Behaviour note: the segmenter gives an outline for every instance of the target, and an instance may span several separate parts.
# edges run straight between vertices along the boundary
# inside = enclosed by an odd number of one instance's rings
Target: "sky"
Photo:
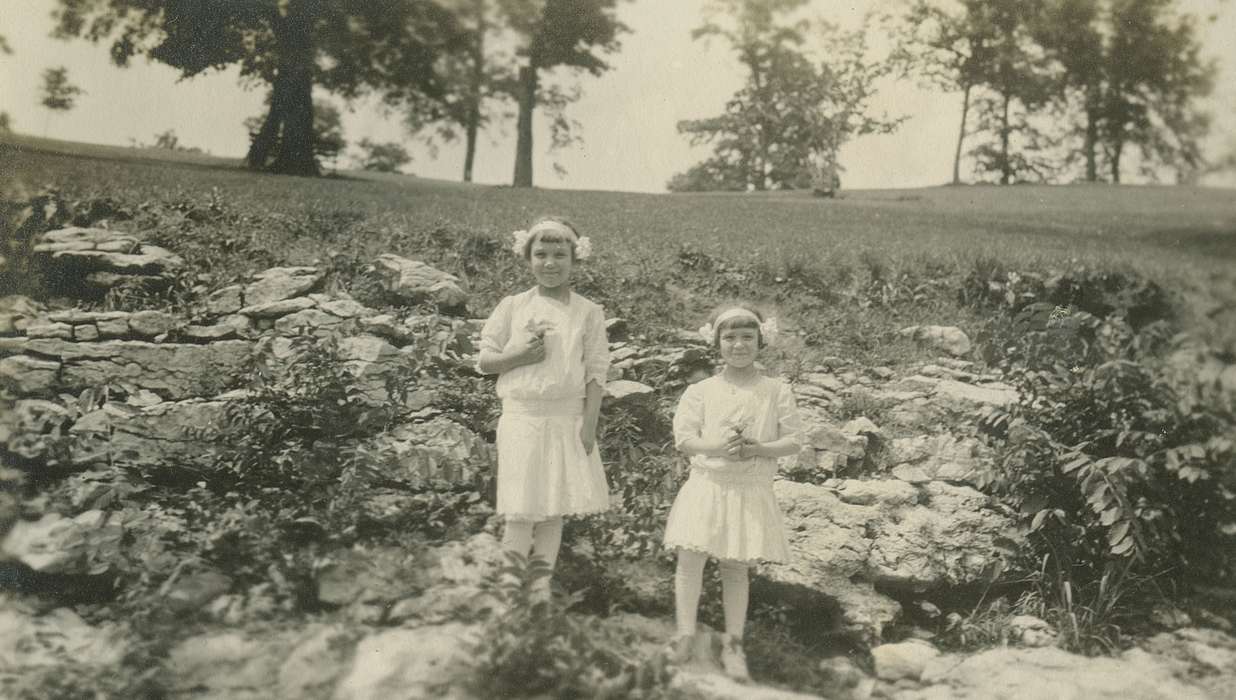
[[[653,192],[662,191],[670,177],[708,156],[708,147],[691,147],[675,128],[678,121],[717,115],[742,81],[743,72],[724,43],[693,41],[689,32],[699,25],[706,0],[634,0],[621,6],[621,18],[632,30],[622,36],[622,49],[609,58],[611,71],[581,80],[583,96],[568,111],[582,125],[582,143],[549,154],[547,126],[542,118],[536,123],[534,182],[542,187]],[[243,156],[248,143],[242,120],[263,111],[264,88],[241,87],[235,68],[180,81],[176,70],[138,58],[125,70],[110,64],[106,45],[52,40],[50,14],[56,0],[0,0],[0,35],[6,36],[14,54],[0,56],[0,109],[9,113],[16,131],[31,135],[117,145],[151,144],[157,134],[173,128],[181,143],[220,156]],[[895,134],[856,138],[842,148],[843,185],[848,188],[899,188],[937,185],[949,181],[960,113],[960,95],[923,90],[910,79],[882,82],[872,110],[910,117]],[[1202,17],[1214,15],[1216,20],[1202,26],[1204,54],[1218,61],[1220,72],[1207,106],[1216,119],[1208,150],[1215,151],[1236,141],[1236,26],[1236,4],[1230,0],[1179,0],[1178,7]],[[344,128],[348,140],[403,141],[415,157],[405,171],[424,177],[460,180],[463,160],[462,142],[429,149],[404,131],[398,114],[386,113],[371,100],[345,105]],[[514,123],[480,138],[474,181],[509,185],[514,169]],[[51,115],[37,103],[42,70],[66,65],[71,81],[87,91],[73,111]],[[815,13],[844,27],[854,27],[867,10],[888,8],[892,0],[813,0]],[[1236,177],[1229,176],[1212,184],[1236,185]],[[877,51],[887,40],[877,36],[872,45]],[[555,172],[554,163],[565,169],[565,176]]]

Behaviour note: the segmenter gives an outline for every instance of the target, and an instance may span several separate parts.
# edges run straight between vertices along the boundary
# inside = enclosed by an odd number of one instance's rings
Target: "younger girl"
[[[609,507],[608,487],[596,443],[596,429],[609,360],[603,308],[570,290],[572,265],[591,254],[590,238],[580,237],[572,224],[561,218],[547,217],[536,221],[529,230],[515,232],[514,251],[526,260],[536,284],[528,290],[502,299],[483,326],[478,366],[481,372],[500,374],[495,387],[503,405],[497,428],[498,474],[496,511],[506,517],[503,544],[508,551],[539,556],[554,565],[561,542],[563,515],[598,512]]]
[[[689,656],[696,624],[704,564],[710,555],[719,561],[725,623],[721,661],[727,674],[740,679],[749,679],[742,643],[749,593],[748,566],[757,560],[784,561],[789,554],[781,514],[772,489],[777,458],[798,452],[801,422],[789,385],[761,375],[754,364],[760,349],[772,340],[777,324],[746,305],[722,307],[700,331],[719,353],[725,368],[718,374],[688,387],[679,402],[673,422],[676,447],[691,457],[691,473],[675,500],[666,526],[665,546],[678,549],[675,588],[677,635],[671,644],[671,655],[681,663]]]

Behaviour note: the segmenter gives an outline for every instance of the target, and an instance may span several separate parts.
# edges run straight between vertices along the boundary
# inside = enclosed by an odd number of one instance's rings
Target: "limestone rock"
[[[251,282],[244,288],[243,299],[246,307],[258,307],[303,295],[315,287],[325,275],[314,267],[276,267],[265,270],[254,275]]]
[[[170,582],[163,596],[170,608],[179,612],[194,612],[229,591],[232,585],[232,578],[213,570],[205,570],[183,576]]]
[[[1050,624],[1040,618],[1029,615],[1018,615],[1011,618],[1008,623],[1010,638],[1026,647],[1039,647],[1048,646],[1055,643],[1056,633]]]
[[[910,326],[899,330],[900,334],[948,353],[956,357],[968,355],[972,348],[971,341],[961,329],[951,326],[943,326],[926,325],[922,326]]]
[[[73,518],[67,518],[55,513],[47,513],[37,521],[18,521],[8,533],[0,546],[0,552],[20,561],[35,570],[47,573],[96,574],[107,570],[107,565],[97,563],[110,558],[115,558],[123,532],[122,526],[102,510],[88,510]]]
[[[0,386],[11,390],[19,395],[33,395],[49,393],[57,387],[61,365],[57,362],[37,359],[27,355],[15,355],[0,358]]]
[[[627,380],[616,380],[607,382],[605,386],[605,396],[611,400],[618,401],[628,397],[646,395],[654,392],[653,388],[639,382]]]
[[[467,305],[468,297],[460,279],[454,275],[444,272],[422,262],[405,258],[392,254],[383,254],[374,262],[374,275],[384,290],[404,303],[414,304],[432,301],[441,309],[461,309]]]
[[[480,632],[479,625],[452,623],[409,629],[393,629],[379,632],[364,639],[356,646],[350,668],[335,689],[334,700],[412,700],[469,697],[456,686],[467,677],[472,660],[472,649]]]
[[[839,627],[872,642],[879,640],[884,626],[899,614],[899,603],[875,591],[875,585],[905,592],[980,581],[1000,557],[999,546],[1015,540],[1012,520],[988,506],[988,497],[968,487],[932,482],[919,486],[892,480],[831,480],[828,487],[777,480],[773,487],[783,511],[791,552],[789,563],[759,566],[759,573],[774,583],[808,591],[817,599],[830,599],[839,610]]]
[[[116,629],[109,626],[95,627],[88,624],[76,613],[68,608],[57,608],[43,615],[30,615],[8,605],[0,607],[0,688],[12,690],[9,680],[19,684],[23,674],[39,669],[60,666],[68,660],[80,667],[108,668],[119,664],[126,651],[122,638]]]
[[[397,547],[357,548],[332,554],[318,576],[318,600],[330,606],[345,606],[356,603],[362,606],[373,605],[385,608],[397,601],[417,594],[427,585],[428,569],[414,550]]]
[[[865,435],[848,434],[830,425],[818,425],[808,429],[807,438],[811,445],[818,450],[824,450],[845,456],[849,459],[860,460],[864,457],[867,446],[867,439]]]
[[[116,462],[130,465],[154,467],[178,466],[204,468],[209,466],[217,442],[208,437],[198,437],[197,432],[218,424],[224,416],[226,402],[217,400],[190,399],[182,401],[168,401],[138,408],[124,406],[112,402],[79,418],[68,431],[74,438],[71,458],[76,465]]]
[[[30,322],[44,312],[45,308],[43,304],[23,295],[9,295],[0,298],[0,336],[11,335],[22,332]]]
[[[1055,646],[1031,649],[1005,648],[990,649],[961,659],[952,655],[943,655],[931,662],[922,674],[922,682],[931,685],[900,690],[890,695],[898,700],[1057,700],[1061,698],[1085,698],[1089,700],[1203,700],[1217,697],[1179,678],[1173,664],[1159,659],[1139,649],[1130,650],[1119,657],[1087,657],[1070,654]]]
[[[237,313],[244,305],[244,299],[243,295],[244,289],[241,285],[231,285],[212,292],[206,297],[203,304],[207,313],[212,316],[220,316]]]
[[[256,319],[272,319],[314,308],[317,304],[307,297],[299,296],[288,299],[280,299],[249,305],[241,309],[236,313]]]
[[[125,274],[160,275],[183,267],[184,263],[180,257],[161,247],[143,244],[133,236],[105,229],[93,229],[73,227],[45,233],[38,237],[32,250],[37,254],[49,255],[54,265],[69,265],[76,270],[97,271]]]
[[[891,441],[882,459],[883,464],[888,467],[906,466],[920,470],[928,480],[974,483],[981,471],[987,467],[992,459],[990,451],[974,438],[964,437],[959,438],[946,434],[937,434],[903,438],[897,438]]]
[[[181,642],[171,650],[166,665],[171,674],[174,688],[179,693],[201,695],[205,697],[253,700],[272,697],[271,686],[278,677],[280,663],[292,641],[285,635],[269,635],[259,638],[240,631],[223,631],[192,637]]]
[[[73,338],[72,326],[63,323],[51,322],[41,322],[36,320],[29,323],[25,329],[27,338],[48,338],[69,340]]]
[[[21,379],[28,389],[20,394],[54,386],[57,390],[74,392],[111,382],[121,382],[138,389],[148,389],[165,398],[174,399],[217,394],[227,389],[241,374],[251,347],[250,343],[243,341],[225,341],[202,345],[169,343],[157,344],[140,341],[108,341],[89,343],[76,343],[59,340],[0,338],[0,354],[17,351],[58,358],[60,362],[58,375],[53,362],[9,357],[0,362],[0,380],[6,379],[10,373],[8,364],[17,363],[13,370],[29,375]]]
[[[188,325],[183,329],[184,337],[191,340],[206,342],[239,338],[249,338],[252,334],[252,322],[248,317],[238,314],[233,314],[218,318],[214,324],[208,325]]]
[[[776,584],[804,589],[815,595],[832,600],[832,605],[840,609],[836,626],[869,642],[880,639],[883,628],[899,614],[901,608],[897,602],[875,591],[872,585],[863,581],[870,545],[865,536],[868,525],[881,517],[880,509],[844,503],[831,491],[822,487],[777,480],[773,486],[784,514],[791,555],[788,563],[761,565],[758,569],[760,574]]]
[[[886,586],[919,590],[980,581],[1001,558],[996,545],[1002,541],[1017,541],[1012,520],[1007,516],[990,508],[987,496],[967,486],[956,486],[941,482],[930,482],[921,487],[926,505],[898,508],[893,515],[874,524],[868,563],[870,577]]]
[[[134,312],[128,317],[128,324],[130,329],[135,335],[151,338],[167,333],[177,326],[179,322],[172,315],[159,311],[149,310]]]
[[[58,403],[37,399],[15,401],[11,406],[0,405],[0,445],[10,452],[32,461],[46,457],[54,447],[53,443],[68,427],[71,422],[69,411]]]
[[[347,669],[359,634],[341,625],[310,625],[281,664],[276,679],[278,692],[271,694],[276,697],[291,698],[328,697],[334,685]]]
[[[929,663],[941,654],[932,644],[918,640],[912,640],[893,644],[882,644],[872,649],[871,654],[874,662],[876,675],[882,680],[893,681],[904,679],[918,680]]]

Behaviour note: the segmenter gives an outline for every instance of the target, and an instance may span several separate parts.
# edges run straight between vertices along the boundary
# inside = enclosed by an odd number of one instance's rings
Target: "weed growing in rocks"
[[[508,553],[508,563],[497,569],[487,582],[487,592],[498,600],[500,611],[486,626],[474,651],[476,661],[475,688],[482,697],[629,698],[666,698],[668,675],[662,658],[642,659],[634,648],[633,639],[567,611],[578,602],[578,595],[547,599],[538,589],[553,571],[544,560]]]

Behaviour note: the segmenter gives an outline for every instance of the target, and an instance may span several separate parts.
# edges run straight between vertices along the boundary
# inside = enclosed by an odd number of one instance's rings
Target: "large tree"
[[[506,22],[495,0],[444,0],[446,6],[454,12],[465,38],[462,50],[444,55],[439,65],[444,93],[440,102],[418,101],[407,106],[405,123],[410,132],[419,136],[434,150],[439,142],[452,142],[462,137],[465,142],[463,181],[472,182],[479,136],[482,130],[513,117],[515,113],[510,110],[515,82],[514,56],[508,48],[512,41],[509,31],[504,30]]]
[[[1101,105],[1101,134],[1112,182],[1120,183],[1124,151],[1129,144],[1138,146],[1147,172],[1157,163],[1175,166],[1179,170],[1195,170],[1201,163],[1200,142],[1208,130],[1209,119],[1196,102],[1211,93],[1215,72],[1214,64],[1202,58],[1194,18],[1177,12],[1171,0],[1110,0],[1110,37],[1104,62],[1106,85]]]
[[[952,184],[961,183],[960,166],[964,142],[968,132],[968,122],[973,92],[982,83],[984,69],[991,63],[996,29],[989,16],[987,3],[983,0],[966,0],[948,5],[932,0],[911,0],[896,28],[897,49],[893,58],[904,73],[916,74],[931,86],[950,92],[961,92],[962,106],[952,170]]]
[[[610,68],[601,56],[618,49],[618,36],[628,28],[616,18],[616,8],[620,0],[496,0],[508,27],[518,35],[520,47],[516,52],[519,64],[514,87],[518,106],[516,158],[513,181],[515,187],[531,187],[533,183],[533,114],[547,96],[560,106],[572,100],[576,93],[569,90],[546,91],[540,84],[541,72],[559,68],[599,75]],[[566,124],[560,110],[557,119],[559,129]]]
[[[1003,185],[1026,179],[1049,179],[1054,161],[1047,152],[1053,145],[1031,118],[1050,101],[1053,87],[1058,78],[1054,63],[1036,40],[1035,30],[1044,0],[986,0],[985,18],[995,29],[987,61],[977,67],[977,79],[987,92],[975,104],[979,119],[977,131],[985,133],[989,138],[972,149],[978,170],[995,174]]]
[[[671,181],[670,189],[741,189],[796,188],[818,183],[829,189],[837,168],[837,151],[852,136],[893,130],[900,120],[866,114],[875,81],[890,70],[889,63],[868,60],[864,29],[847,33],[800,17],[805,0],[719,0],[713,3],[703,25],[692,33],[697,38],[720,38],[729,44],[745,69],[745,82],[726,104],[725,112],[717,117],[681,121],[677,128],[696,145],[710,144],[714,156]],[[816,52],[808,48],[809,39],[817,45]]]
[[[316,175],[319,169],[314,155],[312,93],[315,85],[350,100],[368,90],[380,92],[391,103],[438,99],[443,91],[434,66],[441,53],[456,49],[461,38],[453,14],[433,0],[201,0],[169,2],[165,0],[59,0],[56,35],[63,38],[83,37],[96,42],[110,39],[112,60],[123,67],[136,54],[170,65],[187,78],[236,64],[244,80],[269,85],[269,112],[251,143],[246,159],[249,166],[289,174]]]

